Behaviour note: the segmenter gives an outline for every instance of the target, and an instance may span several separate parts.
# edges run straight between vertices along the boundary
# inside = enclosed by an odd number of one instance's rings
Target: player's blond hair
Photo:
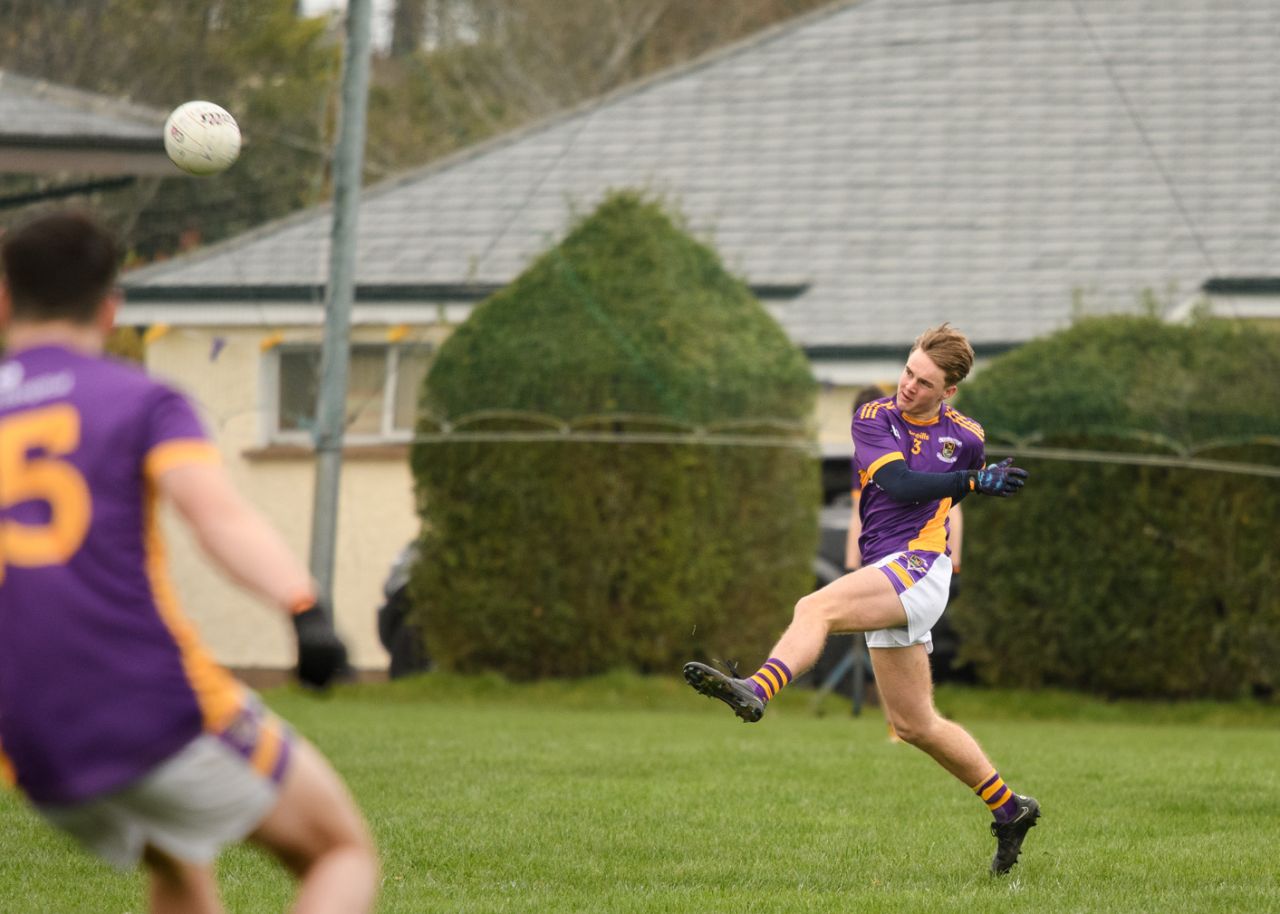
[[[975,358],[974,351],[964,334],[944,322],[923,332],[914,342],[913,351],[919,350],[929,357],[943,372],[946,386],[950,387],[959,383],[969,374]]]

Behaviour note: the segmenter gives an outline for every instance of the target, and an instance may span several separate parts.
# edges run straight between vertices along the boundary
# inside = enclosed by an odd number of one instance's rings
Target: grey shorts
[[[148,844],[171,856],[197,865],[212,861],[224,845],[242,840],[256,828],[274,805],[278,792],[278,781],[256,769],[244,755],[218,736],[203,734],[138,780],[121,789],[81,803],[64,806],[41,806],[39,812],[53,825],[66,832],[104,860],[123,869],[136,865]]]

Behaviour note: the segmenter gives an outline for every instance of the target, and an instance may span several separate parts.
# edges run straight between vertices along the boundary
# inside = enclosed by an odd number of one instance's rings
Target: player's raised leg
[[[705,664],[693,662],[684,665],[684,675],[690,685],[701,693],[725,702],[746,722],[759,721],[769,700],[795,678],[812,668],[819,658],[828,637],[833,634],[866,631],[905,625],[906,613],[894,588],[879,568],[865,567],[840,578],[796,602],[792,621],[762,667],[750,677],[744,679],[728,675]]]
[[[1017,795],[1004,782],[975,739],[961,726],[942,717],[934,706],[931,672],[925,646],[918,644],[900,648],[874,648],[870,650],[878,690],[890,721],[900,739],[924,751],[950,773],[971,788],[993,813],[992,833],[997,839],[997,850],[990,870],[997,875],[1005,874],[1017,861],[1024,838],[1039,817],[1039,805],[1033,798]]]
[[[371,836],[349,792],[324,758],[304,740],[298,740],[275,806],[249,838],[273,853],[300,878],[300,887],[293,911],[297,914],[361,914],[372,910],[378,879],[378,862]]]

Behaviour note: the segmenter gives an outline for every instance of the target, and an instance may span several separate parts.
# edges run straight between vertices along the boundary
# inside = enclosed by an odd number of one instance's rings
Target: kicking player
[[[696,691],[727,703],[743,721],[757,722],[776,693],[815,664],[830,633],[864,632],[886,713],[899,738],[921,749],[976,792],[994,814],[992,832],[998,843],[990,871],[1001,876],[1016,863],[1025,835],[1041,814],[1036,799],[1015,794],[1004,782],[973,737],[960,726],[941,717],[934,706],[928,654],[932,646],[930,631],[945,610],[952,570],[947,547],[948,511],[970,492],[1006,498],[1020,490],[1028,474],[1009,459],[986,467],[982,426],[946,404],[973,365],[973,350],[963,335],[945,323],[918,336],[907,360],[894,395],[873,400],[858,408],[852,422],[855,467],[861,484],[861,567],[798,601],[791,623],[761,669],[748,679],[735,678],[696,661],[685,666],[683,675]]]
[[[233,488],[188,399],[135,368],[101,354],[120,298],[115,283],[119,253],[113,238],[89,217],[69,212],[42,216],[3,238],[0,325],[8,348],[0,372],[0,762],[45,819],[118,867],[145,864],[152,912],[220,912],[212,862],[222,845],[248,838],[274,853],[300,880],[295,912],[365,912],[373,905],[378,867],[370,835],[349,793],[327,762],[212,659],[184,618],[167,577],[156,514],[157,499],[169,498],[215,564],[242,585],[291,616],[298,638],[300,679],[321,688],[346,665],[346,652],[318,601],[312,579],[274,530]]]

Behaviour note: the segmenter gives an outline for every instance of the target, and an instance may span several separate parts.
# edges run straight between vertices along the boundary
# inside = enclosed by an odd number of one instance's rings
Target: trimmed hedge
[[[962,639],[961,660],[973,660],[986,683],[1011,686],[1060,686],[1115,696],[1231,698],[1272,692],[1280,682],[1280,558],[1280,479],[1187,469],[1022,458],[1032,475],[1026,491],[1013,501],[966,500],[966,590],[953,609],[953,622]],[[1190,326],[1169,325],[1152,318],[1094,318],[1002,357],[964,386],[956,406],[985,424],[990,455],[1018,452],[992,442],[1021,440],[1044,446],[1160,454],[1193,453],[1204,458],[1280,466],[1280,447],[1242,443],[1246,438],[1280,434],[1280,335],[1225,321],[1201,320]]]
[[[671,671],[691,656],[731,657],[769,642],[810,584],[820,487],[805,425],[816,391],[805,359],[739,280],[726,273],[712,249],[687,237],[659,204],[626,192],[612,195],[512,284],[482,303],[442,347],[424,384],[421,436],[411,455],[424,534],[410,589],[432,655],[446,670],[493,670],[514,678],[588,675],[612,668]],[[683,432],[666,442],[639,443],[627,435],[719,426],[747,436],[779,435],[767,419],[792,423],[790,447],[696,444]],[[603,441],[546,439],[546,416],[605,436]],[[477,442],[439,433],[448,423],[466,432],[504,432],[514,440]],[[544,432],[533,440],[516,440],[527,432]]]

